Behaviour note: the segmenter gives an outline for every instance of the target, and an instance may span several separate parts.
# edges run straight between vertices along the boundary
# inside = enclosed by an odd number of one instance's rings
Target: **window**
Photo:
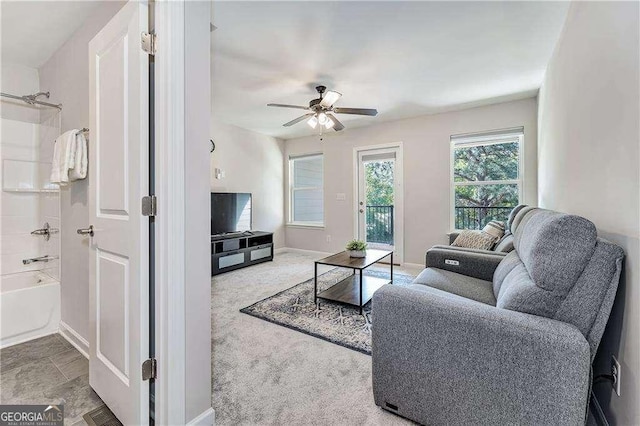
[[[290,203],[289,223],[294,225],[315,226],[324,226],[323,193],[323,154],[316,154],[289,158]]]
[[[453,205],[451,222],[453,229],[481,229],[491,220],[506,221],[511,210],[520,203],[522,190],[522,153],[523,129],[519,128],[482,134],[451,136],[451,145],[452,197]]]

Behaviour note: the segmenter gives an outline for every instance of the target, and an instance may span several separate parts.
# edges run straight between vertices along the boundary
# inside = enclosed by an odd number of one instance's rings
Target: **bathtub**
[[[59,328],[61,311],[60,304],[60,283],[46,274],[38,271],[32,271],[0,276],[0,348],[2,348],[57,332]]]

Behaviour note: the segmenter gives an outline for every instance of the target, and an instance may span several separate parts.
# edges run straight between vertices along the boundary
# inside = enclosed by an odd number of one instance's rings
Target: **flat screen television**
[[[228,233],[242,232],[251,230],[252,226],[252,213],[251,209],[252,199],[251,193],[233,193],[211,192],[211,235],[218,235]]]

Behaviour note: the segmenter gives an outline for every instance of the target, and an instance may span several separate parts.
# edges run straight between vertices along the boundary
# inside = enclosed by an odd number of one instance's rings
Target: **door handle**
[[[359,210],[360,213],[364,213],[364,210],[363,209],[359,209]]]
[[[94,230],[93,225],[91,225],[87,228],[81,228],[77,229],[77,234],[82,235],[88,235],[92,237],[94,236]]]

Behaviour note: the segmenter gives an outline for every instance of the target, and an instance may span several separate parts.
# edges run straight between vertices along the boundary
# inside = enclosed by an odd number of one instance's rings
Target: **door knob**
[[[364,210],[363,209],[359,209],[359,210],[360,213],[364,213]]]
[[[94,236],[94,230],[93,225],[91,225],[87,228],[81,228],[77,229],[77,234],[82,235],[88,235],[92,237]]]

